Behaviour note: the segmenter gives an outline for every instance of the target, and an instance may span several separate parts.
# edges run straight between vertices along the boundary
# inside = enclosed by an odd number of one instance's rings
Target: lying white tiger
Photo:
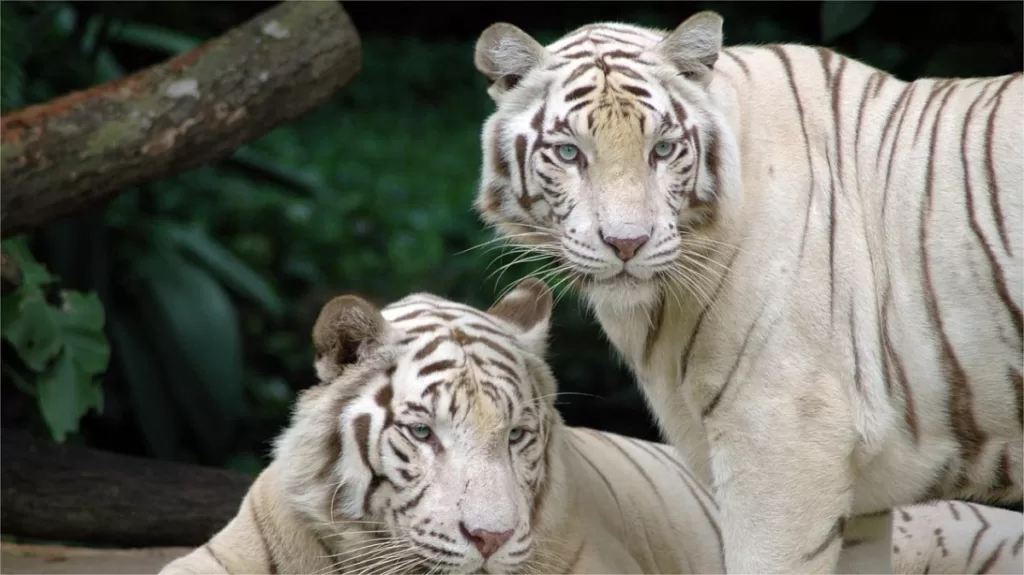
[[[553,405],[557,387],[543,359],[552,301],[549,289],[540,282],[527,279],[486,313],[427,294],[412,295],[381,310],[351,295],[325,305],[314,330],[318,371],[324,383],[301,394],[291,425],[278,442],[274,462],[261,474],[242,503],[238,516],[204,546],[166,566],[162,573],[493,572],[560,573],[722,573],[721,544],[714,503],[668,446],[585,429],[565,427]],[[907,509],[906,541],[892,552],[912,572],[962,572],[987,563],[990,571],[1020,572],[1021,516],[998,509],[974,508],[988,523],[966,562],[970,533],[952,533],[960,527],[970,530],[975,514],[958,504],[964,523],[947,518],[923,519],[927,510]],[[888,558],[888,543],[874,540],[855,547]],[[937,528],[948,534],[939,547],[932,533]]]
[[[553,258],[591,302],[605,334],[636,375],[663,430],[713,491],[721,508],[727,569],[739,573],[825,573],[836,569],[843,530],[861,531],[854,517],[937,498],[1021,503],[1024,408],[1022,289],[1024,285],[1024,82],[1020,73],[1000,77],[904,81],[827,49],[796,45],[722,47],[722,18],[702,11],[670,33],[614,23],[583,26],[545,47],[511,24],[494,24],[479,37],[475,60],[497,105],[482,130],[483,167],[476,209],[503,236]]]

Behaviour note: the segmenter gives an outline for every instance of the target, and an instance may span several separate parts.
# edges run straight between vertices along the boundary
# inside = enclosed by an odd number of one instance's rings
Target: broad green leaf
[[[4,249],[12,259],[16,261],[22,273],[23,285],[43,286],[54,282],[55,278],[50,274],[46,267],[37,261],[28,247],[26,238],[22,236],[11,240],[7,240],[2,243]]]
[[[195,383],[208,391],[216,403],[222,417],[233,419],[244,409],[243,364],[239,325],[233,304],[224,289],[206,272],[171,252],[164,252],[146,257],[138,263],[137,273],[145,282],[152,299],[149,304],[155,307],[162,321],[161,325],[196,377]]]
[[[0,335],[6,338],[9,328],[17,319],[19,314],[18,310],[25,292],[23,286],[6,295],[0,296]]]
[[[204,231],[196,227],[168,226],[167,230],[178,245],[195,258],[206,268],[231,289],[260,306],[274,317],[279,317],[283,312],[284,305],[270,284]]]
[[[79,371],[89,378],[106,372],[110,357],[110,347],[104,332],[105,316],[102,303],[96,293],[84,294],[68,291],[63,293],[64,302],[60,310],[56,315],[64,343],[65,353],[71,353]]]
[[[53,359],[59,354],[64,343],[54,309],[47,304],[41,291],[24,284],[16,291],[21,294],[13,317],[5,321],[4,338],[9,341],[29,368],[35,372],[42,372]]]
[[[102,409],[102,393],[98,384],[83,376],[76,367],[72,354],[64,353],[44,372],[39,375],[37,385],[38,391],[37,398],[42,415],[54,439],[59,442],[63,442],[69,432],[77,431],[80,418],[91,408]]]
[[[874,0],[826,0],[822,5],[820,14],[822,42],[828,44],[859,27],[868,19],[874,8]]]
[[[192,437],[194,447],[209,461],[220,461],[227,451],[233,421],[221,413],[211,391],[199,380],[173,335],[166,329],[163,315],[157,306],[151,305],[151,296],[146,295],[140,308],[142,321],[140,327],[151,346],[164,389],[174,402],[166,407],[180,414],[184,423],[183,428]]]
[[[176,453],[178,426],[164,383],[167,378],[158,369],[158,360],[149,348],[151,343],[132,317],[123,312],[113,312],[110,324],[111,338],[117,349],[116,357],[122,374],[134,417],[152,454],[161,459],[173,458]]]

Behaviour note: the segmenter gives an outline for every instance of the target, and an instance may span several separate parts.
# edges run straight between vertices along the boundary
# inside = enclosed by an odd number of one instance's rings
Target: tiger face
[[[393,569],[400,556],[403,569],[425,569],[436,572],[514,572],[527,565],[533,551],[533,521],[546,487],[548,438],[556,416],[550,396],[555,383],[542,359],[552,302],[546,284],[526,280],[486,313],[427,294],[411,295],[381,310],[354,295],[335,298],[323,308],[314,329],[317,371],[323,383],[301,400],[290,438],[282,441],[281,452],[300,462],[288,449],[311,450],[307,469],[291,469],[290,493],[320,523],[342,527],[356,520],[381,533],[372,538],[385,539],[376,548],[387,562],[372,565],[378,569]]]
[[[559,260],[582,288],[594,296],[634,300],[654,299],[660,285],[685,275],[686,251],[698,251],[707,244],[686,239],[702,224],[712,219],[729,159],[722,149],[728,135],[717,128],[722,122],[708,98],[707,87],[722,43],[721,17],[707,11],[691,17],[670,34],[619,24],[586,25],[545,48],[515,26],[498,23],[485,30],[476,44],[475,65],[492,82],[488,91],[498,106],[482,128],[483,172],[476,208],[484,220],[515,241],[526,243]]]

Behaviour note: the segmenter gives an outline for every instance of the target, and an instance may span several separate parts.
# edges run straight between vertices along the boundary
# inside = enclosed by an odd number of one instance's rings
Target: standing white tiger
[[[1022,222],[1024,198],[1024,82],[1020,73],[996,78],[904,81],[827,49],[796,45],[722,47],[722,18],[702,11],[669,33],[622,24],[585,25],[545,48],[512,24],[493,24],[478,39],[475,60],[498,107],[482,128],[483,174],[476,209],[503,234],[558,260],[589,299],[606,334],[636,375],[663,430],[713,488],[721,508],[727,570],[736,573],[819,573],[835,571],[844,533],[863,529],[856,517],[942,496],[1008,502],[1022,499]]]

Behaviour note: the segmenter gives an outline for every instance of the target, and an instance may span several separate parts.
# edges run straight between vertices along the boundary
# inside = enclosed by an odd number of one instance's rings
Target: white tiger
[[[161,573],[649,573],[721,573],[721,542],[712,498],[677,459],[671,447],[592,430],[565,427],[554,405],[556,384],[544,360],[552,301],[550,289],[538,280],[527,280],[485,312],[428,294],[413,294],[380,310],[356,296],[334,298],[321,311],[313,332],[321,383],[300,395],[291,423],[278,440],[273,462],[264,470],[242,502],[238,515],[206,544],[167,565]]]
[[[795,45],[722,47],[722,18],[702,11],[669,33],[616,23],[587,25],[544,47],[512,24],[493,24],[479,38],[474,59],[497,106],[482,128],[483,169],[476,209],[502,235],[557,260],[587,297],[608,339],[633,370],[662,429],[712,489],[721,508],[726,568],[733,573],[818,573],[835,571],[844,532],[870,528],[855,517],[943,497],[1007,503],[1022,501],[1022,354],[1024,82],[1020,73],[995,78],[927,79],[907,82],[824,48]]]
[[[322,383],[301,394],[291,424],[278,441],[274,462],[255,480],[236,517],[206,544],[167,565],[161,573],[467,572],[620,573],[723,573],[717,511],[710,496],[669,446],[581,428],[566,428],[553,406],[556,385],[543,359],[552,304],[551,292],[543,283],[527,279],[486,313],[428,294],[411,295],[379,311],[368,302],[349,296],[336,299],[323,308],[313,333]],[[905,572],[963,572],[976,566],[1021,572],[1021,515],[1002,510],[956,503],[953,517],[937,516],[925,507],[905,509],[896,524],[904,537],[891,552]],[[851,542],[852,552],[889,556],[887,541]],[[968,556],[967,534],[976,538]]]

